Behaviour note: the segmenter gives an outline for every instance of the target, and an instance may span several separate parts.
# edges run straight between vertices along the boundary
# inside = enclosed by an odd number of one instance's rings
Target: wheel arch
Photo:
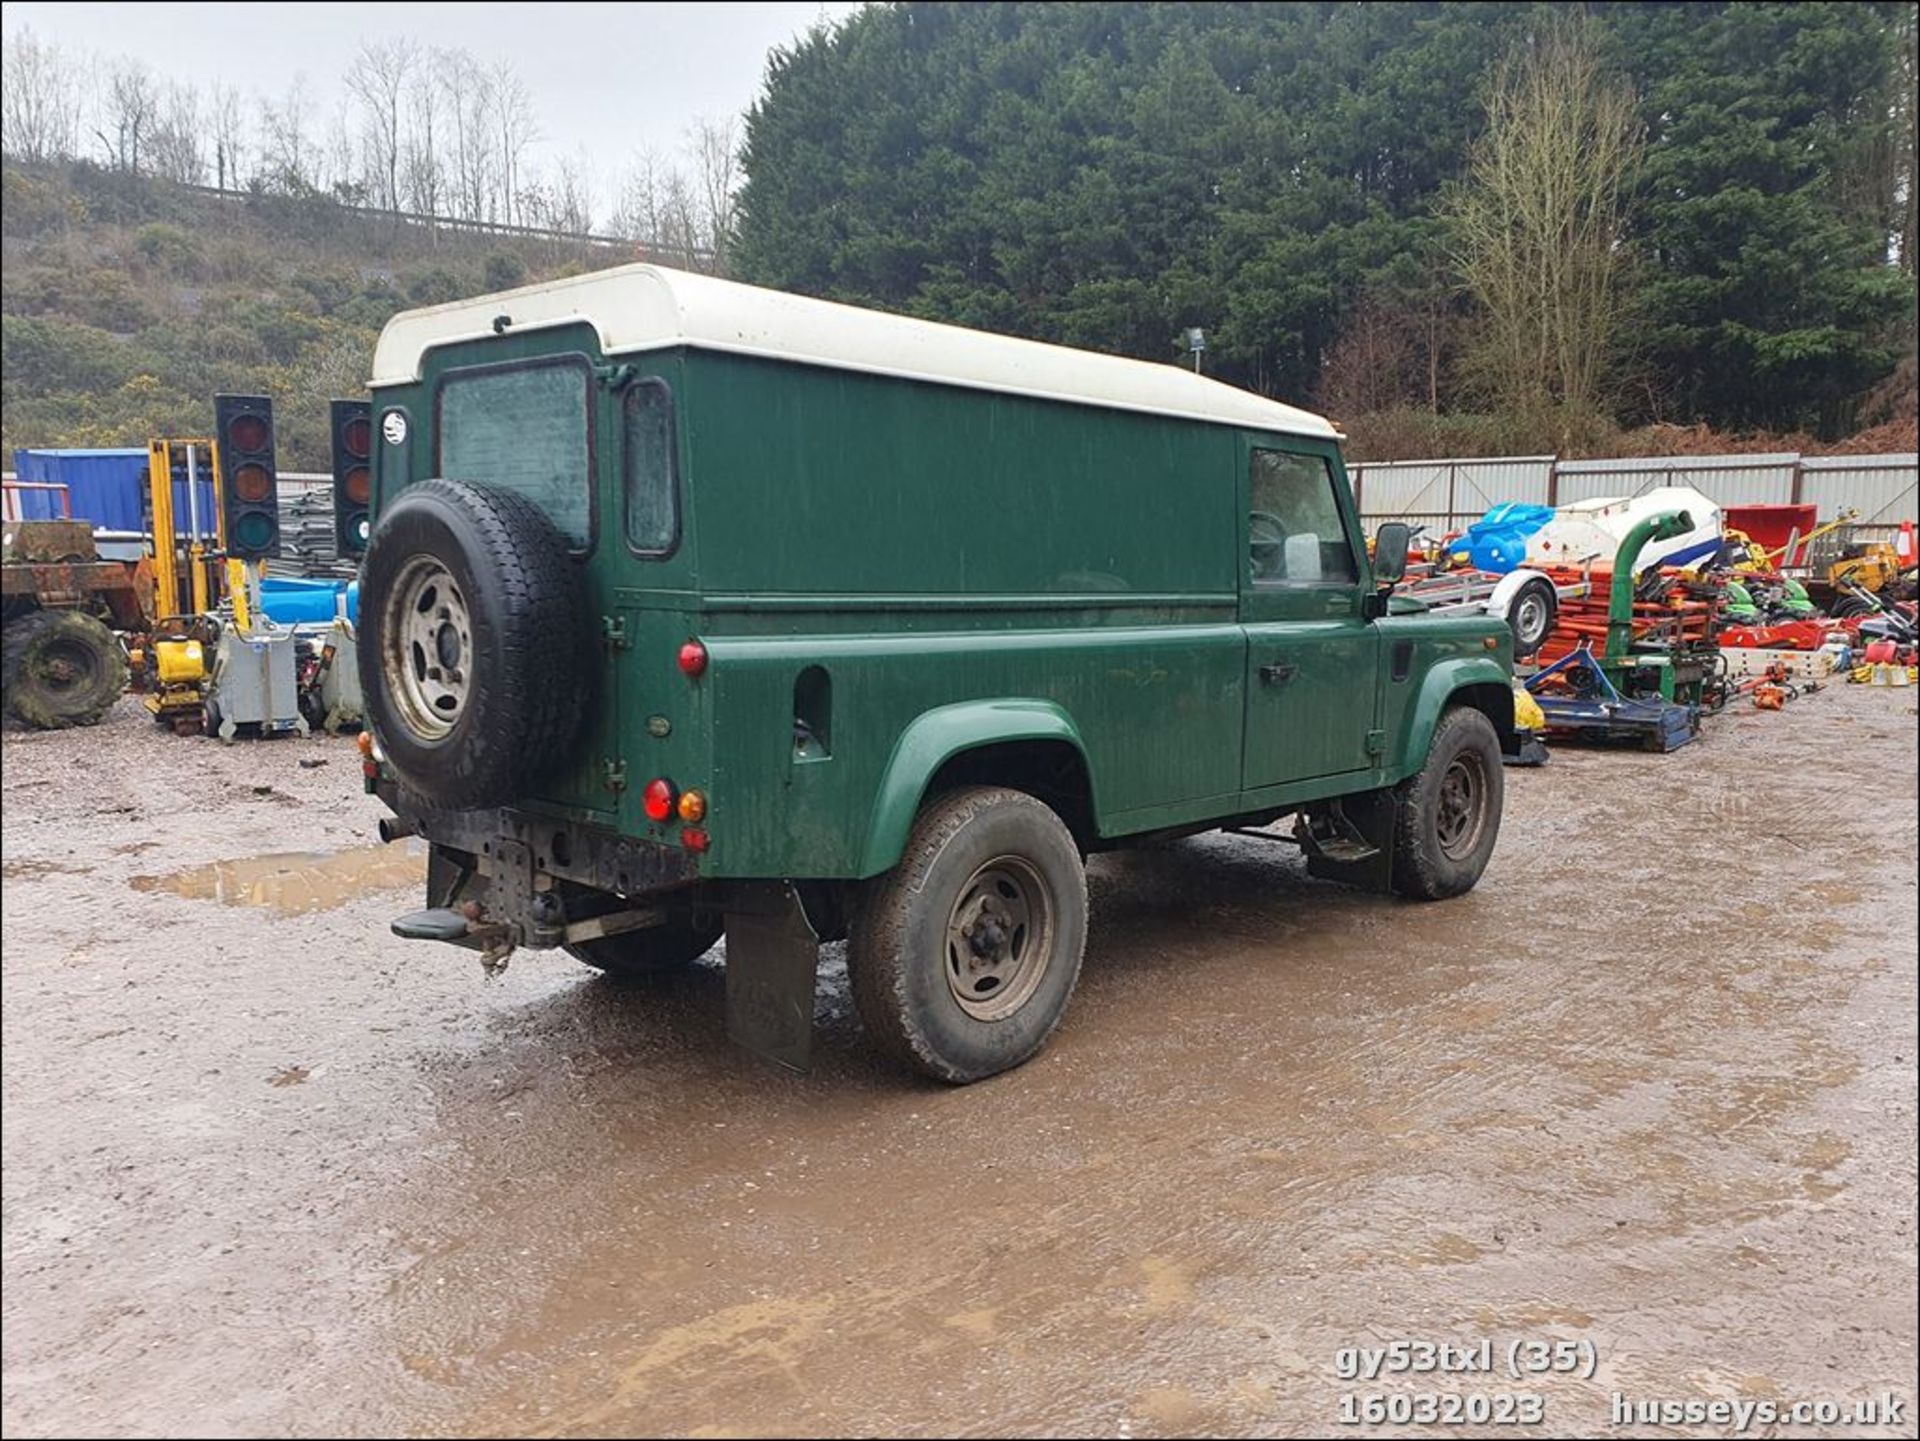
[[[1499,660],[1489,657],[1455,657],[1438,662],[1427,673],[1413,711],[1396,779],[1416,773],[1425,762],[1439,718],[1451,706],[1464,705],[1482,712],[1493,726],[1504,753],[1512,754],[1516,748],[1511,673]]]
[[[1085,850],[1098,831],[1095,780],[1079,730],[1061,706],[1046,700],[1009,698],[956,703],[923,712],[907,726],[896,743],[876,791],[857,872],[861,879],[886,871],[899,862],[914,821],[927,795],[962,785],[999,784],[1031,793],[1055,809]]]

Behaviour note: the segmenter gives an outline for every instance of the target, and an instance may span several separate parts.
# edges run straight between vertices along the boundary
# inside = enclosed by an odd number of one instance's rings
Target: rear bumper
[[[466,852],[480,859],[482,871],[492,869],[486,862],[506,843],[523,846],[535,872],[625,897],[675,889],[699,881],[697,858],[686,850],[622,835],[609,828],[556,819],[510,807],[473,811],[448,811],[419,808],[417,796],[404,797],[392,781],[381,780],[375,793],[415,833],[436,845]]]

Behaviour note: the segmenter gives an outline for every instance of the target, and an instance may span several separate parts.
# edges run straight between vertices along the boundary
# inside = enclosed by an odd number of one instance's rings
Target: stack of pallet
[[[1657,600],[1636,600],[1633,610],[1633,632],[1635,641],[1659,639],[1705,645],[1712,637],[1719,608],[1717,590],[1686,571],[1663,567],[1659,572],[1663,582]],[[1591,574],[1592,590],[1586,598],[1562,600],[1556,625],[1539,651],[1538,662],[1543,668],[1587,643],[1596,655],[1605,653],[1612,582],[1611,571],[1596,566]],[[1543,567],[1557,586],[1577,584],[1585,574],[1577,568]],[[1643,594],[1651,589],[1642,573]]]
[[[328,486],[312,486],[295,491],[283,488],[281,502],[282,555],[268,563],[268,574],[291,577],[350,578],[357,572],[354,560],[340,557],[334,532],[332,493]]]

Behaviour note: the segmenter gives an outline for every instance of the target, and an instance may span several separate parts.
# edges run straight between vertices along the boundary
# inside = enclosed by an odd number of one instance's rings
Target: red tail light
[[[688,826],[681,832],[681,840],[684,847],[691,852],[702,853],[708,850],[711,841],[707,832],[704,828]]]
[[[678,790],[669,779],[657,778],[648,783],[642,793],[643,809],[650,820],[664,823],[674,816]]]
[[[689,640],[680,647],[677,658],[678,667],[690,678],[697,678],[703,674],[708,664],[708,652],[702,643],[697,640]]]

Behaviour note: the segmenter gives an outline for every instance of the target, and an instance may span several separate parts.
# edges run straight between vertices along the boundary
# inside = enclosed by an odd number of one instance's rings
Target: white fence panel
[[[1783,504],[1791,502],[1797,454],[1786,453],[1697,457],[1660,457],[1561,461],[1558,467],[1557,503],[1563,504],[1609,497],[1629,497],[1664,486],[1693,486],[1724,506],[1742,504]]]
[[[1362,517],[1370,530],[1383,520],[1399,519],[1439,532],[1462,528],[1502,502],[1562,505],[1604,497],[1629,496],[1667,485],[1692,485],[1723,506],[1804,502],[1815,505],[1822,522],[1852,508],[1863,537],[1887,535],[1902,520],[1915,518],[1919,467],[1914,453],[1809,458],[1790,453],[1556,461],[1544,456],[1355,463],[1350,468]]]
[[[1802,500],[1817,505],[1821,519],[1832,519],[1848,509],[1857,512],[1856,526],[1875,534],[1896,527],[1900,521],[1914,519],[1920,507],[1920,455],[1907,453],[1866,456],[1809,457],[1803,461]]]
[[[1492,506],[1506,501],[1545,504],[1553,457],[1537,456],[1422,461],[1362,463],[1351,467],[1362,515],[1369,519],[1434,520],[1469,512],[1476,517]]]

